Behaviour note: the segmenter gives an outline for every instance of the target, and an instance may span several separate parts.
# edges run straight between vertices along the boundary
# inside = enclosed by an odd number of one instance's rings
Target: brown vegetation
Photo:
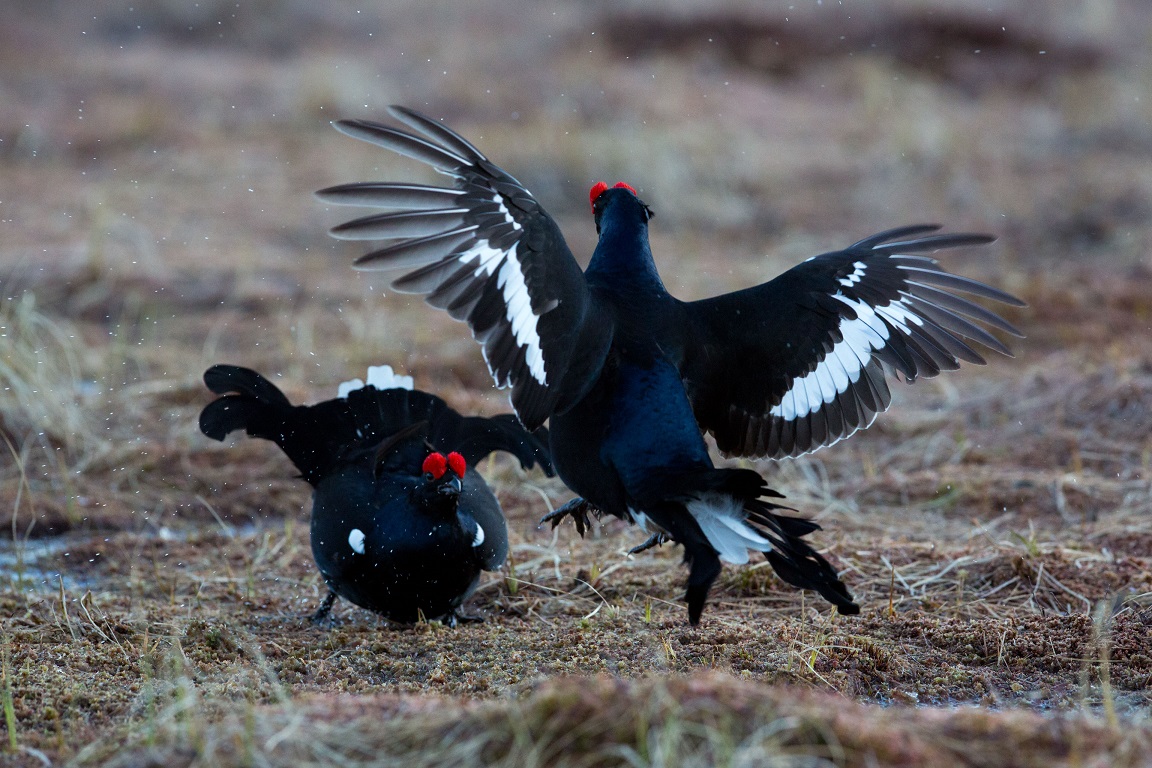
[[[1049,4],[1042,19],[1026,4],[882,2],[864,14],[811,4],[789,17],[736,1],[665,9],[486,2],[456,17],[414,1],[375,10],[268,0],[254,3],[9,3],[0,21],[0,530],[0,760],[20,765],[666,765],[1146,765],[1152,758],[1148,713],[1152,668],[1152,313],[1149,14],[1139,2]],[[198,434],[195,417],[209,398],[198,377],[212,362],[238,362],[272,374],[294,400],[316,401],[373,362],[398,364],[460,409],[492,413],[506,408],[465,328],[387,287],[387,276],[350,271],[352,252],[323,234],[339,218],[309,196],[330,183],[416,172],[331,131],[330,118],[379,115],[390,101],[442,114],[529,186],[558,215],[578,255],[591,252],[585,190],[596,179],[632,181],[656,210],[654,249],[671,291],[690,299],[764,280],[797,260],[887,227],[929,219],[1001,236],[993,247],[948,254],[948,267],[1015,291],[1032,305],[1010,318],[1028,334],[1016,357],[905,389],[871,429],[802,461],[757,465],[792,504],[824,525],[819,541],[865,608],[849,620],[781,584],[766,565],[725,569],[700,628],[686,625],[678,549],[625,556],[642,534],[612,520],[580,540],[572,528],[538,529],[536,519],[569,496],[560,484],[496,459],[483,468],[509,515],[512,559],[472,600],[484,625],[393,627],[343,603],[330,630],[307,622],[323,591],[307,545],[308,490],[274,446],[241,439],[219,446]]]

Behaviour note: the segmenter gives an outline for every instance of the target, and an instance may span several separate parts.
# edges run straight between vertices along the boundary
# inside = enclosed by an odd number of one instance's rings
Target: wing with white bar
[[[511,403],[529,430],[537,428],[554,409],[561,394],[559,384],[567,369],[590,306],[583,275],[554,220],[520,182],[492,163],[468,141],[436,121],[406,108],[393,106],[389,113],[416,133],[365,120],[338,121],[334,125],[345,134],[420,161],[453,179],[454,188],[387,182],[361,182],[324,189],[316,194],[324,202],[387,209],[334,227],[331,234],[340,239],[393,241],[357,259],[358,269],[411,269],[391,284],[396,291],[425,294],[428,303],[469,324],[498,387],[512,387]]]
[[[819,255],[756,287],[683,305],[686,340],[680,369],[701,428],[713,434],[721,451],[728,455],[777,458],[800,455],[831,444],[866,426],[892,402],[886,376],[896,374],[909,382],[959,368],[961,362],[984,364],[977,345],[1011,357],[1010,349],[980,324],[1020,338],[1023,334],[998,315],[954,292],[961,292],[1015,306],[1025,306],[1019,299],[978,281],[948,273],[923,253],[946,248],[991,242],[990,236],[974,234],[933,234],[936,225],[921,225],[882,232],[840,251]]]

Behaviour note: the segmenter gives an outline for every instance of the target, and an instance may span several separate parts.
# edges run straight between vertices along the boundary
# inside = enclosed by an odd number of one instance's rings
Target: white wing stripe
[[[820,393],[822,402],[827,403],[831,402],[836,396],[838,389],[830,370],[831,364],[823,364],[817,366],[813,372],[816,376],[819,383]],[[825,363],[829,363],[829,358],[835,359],[835,348],[826,355]]]
[[[462,264],[478,258],[473,273],[478,279],[497,275],[497,287],[501,290],[505,308],[505,315],[518,346],[524,350],[526,364],[530,373],[539,384],[547,386],[547,374],[537,324],[539,316],[531,310],[531,297],[528,291],[521,264],[517,254],[518,240],[506,252],[493,247],[487,239],[477,240],[472,247],[456,256]],[[516,231],[522,231],[522,226],[516,221],[507,208],[501,195],[496,192],[491,199],[496,203],[506,223],[511,224]],[[508,386],[511,382],[507,380],[496,383],[501,386]],[[495,376],[495,372],[489,363],[490,372]]]
[[[923,326],[923,320],[901,301],[897,301],[888,305],[876,307],[876,313],[898,327],[903,333],[910,333],[909,325]]]
[[[542,385],[547,385],[546,369],[537,328],[538,316],[531,309],[531,300],[517,254],[518,243],[513,244],[506,252],[492,247],[488,240],[478,240],[471,248],[458,254],[457,258],[462,264],[478,259],[472,273],[478,278],[488,278],[497,273],[497,287],[501,289],[507,319],[518,346],[524,349],[526,363],[533,378]],[[506,386],[509,382],[500,380],[499,385]]]
[[[832,297],[855,310],[856,319],[842,318],[839,330],[842,337],[810,373],[793,381],[780,403],[769,410],[769,415],[790,421],[818,411],[859,380],[874,351],[884,347],[890,334],[888,323],[906,333],[910,324],[920,325],[922,320],[900,302],[875,309],[861,300],[849,298],[838,292]]]
[[[849,371],[841,355],[851,355],[851,360],[854,364],[858,362],[851,350],[834,347],[831,354],[826,359],[830,361],[829,370],[833,380],[834,389],[836,393],[843,393],[859,376],[859,368],[855,372],[855,379]]]

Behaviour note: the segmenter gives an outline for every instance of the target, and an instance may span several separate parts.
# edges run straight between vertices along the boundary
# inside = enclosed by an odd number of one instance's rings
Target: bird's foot
[[[586,531],[592,527],[589,517],[590,513],[599,520],[602,511],[581,497],[576,497],[557,509],[541,518],[540,525],[550,521],[552,529],[556,528],[567,515],[571,517],[579,535],[583,537]]]
[[[460,623],[484,623],[486,619],[482,616],[465,614],[452,611],[444,616],[441,620],[443,624],[451,628],[455,628]]]
[[[628,550],[627,554],[634,555],[670,541],[668,535],[662,532],[657,532],[649,537],[646,541]]]
[[[331,625],[330,611],[337,597],[335,591],[330,591],[319,607],[311,617],[311,621],[314,625],[327,626]]]

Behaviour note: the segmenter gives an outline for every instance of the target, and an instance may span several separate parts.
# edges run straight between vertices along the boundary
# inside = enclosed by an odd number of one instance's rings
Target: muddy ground
[[[425,3],[167,2],[140,7],[107,0],[87,4],[12,2],[0,8],[0,524],[1,755],[13,765],[774,764],[1150,765],[1149,685],[1152,681],[1152,160],[1152,13],[1141,2],[1081,3],[802,3],[767,10],[755,3],[473,3],[463,10]],[[312,199],[313,189],[363,178],[424,178],[422,169],[340,136],[327,123],[338,117],[381,117],[390,102],[441,115],[531,188],[560,221],[575,253],[586,259],[595,241],[585,196],[592,181],[630,181],[654,208],[653,247],[669,290],[688,299],[759,283],[802,259],[892,226],[927,221],[998,235],[996,244],[944,254],[947,267],[1018,293],[1031,306],[1004,313],[1028,335],[1008,358],[898,390],[896,405],[867,431],[804,460],[753,465],[825,530],[814,536],[864,608],[851,619],[782,584],[767,566],[725,567],[700,628],[686,625],[680,552],[671,546],[629,558],[642,533],[610,520],[581,539],[570,526],[542,530],[535,520],[570,497],[559,482],[494,459],[483,468],[508,514],[513,555],[470,602],[484,624],[395,626],[343,603],[330,629],[306,621],[324,593],[307,544],[309,492],[274,446],[240,438],[221,445],[199,435],[195,417],[210,398],[199,377],[214,362],[237,362],[270,374],[296,402],[323,400],[371,363],[391,362],[464,411],[506,410],[465,327],[388,287],[388,276],[349,269],[357,250],[324,234],[344,216]]]

